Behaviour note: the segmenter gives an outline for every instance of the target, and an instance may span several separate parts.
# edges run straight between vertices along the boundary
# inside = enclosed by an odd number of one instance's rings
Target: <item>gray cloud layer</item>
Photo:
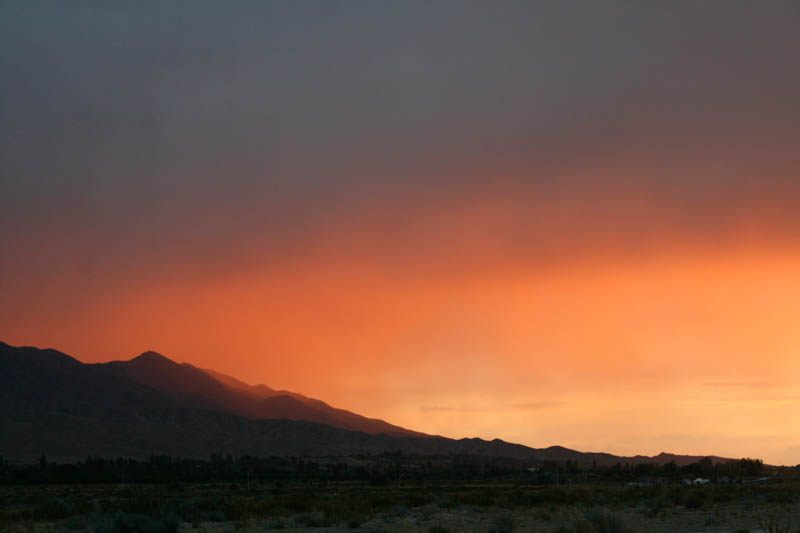
[[[663,212],[686,233],[727,226],[752,207],[777,214],[775,226],[797,226],[791,211],[800,190],[796,180],[800,82],[796,65],[800,16],[796,2],[709,2],[698,5],[643,5],[625,2],[139,2],[18,2],[2,2],[0,10],[0,259],[28,273],[50,270],[54,259],[67,253],[110,273],[134,264],[147,271],[176,260],[203,263],[207,256],[238,255],[255,241],[279,255],[368,204],[400,204],[396,222],[455,194],[508,188],[515,195],[525,242],[533,246],[552,231],[524,213],[525,201],[534,209],[562,201],[564,211],[624,212],[608,224],[610,233],[620,233],[620,226],[650,227],[650,212]],[[605,222],[578,218],[563,227],[576,234]],[[634,165],[637,176],[614,176],[614,165]],[[611,173],[585,172],[594,165],[610,165]],[[634,208],[618,198],[636,190]],[[565,171],[580,162],[584,171],[565,176]]]

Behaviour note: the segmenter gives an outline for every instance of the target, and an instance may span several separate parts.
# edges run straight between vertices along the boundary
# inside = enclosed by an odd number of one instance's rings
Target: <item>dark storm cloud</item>
[[[456,193],[506,187],[538,206],[554,195],[571,211],[585,204],[582,195],[607,190],[608,211],[627,209],[613,206],[614,191],[639,190],[678,225],[722,227],[752,202],[780,212],[778,224],[795,226],[786,204],[799,193],[796,182],[799,78],[796,66],[798,7],[792,2],[639,5],[625,2],[110,2],[3,2],[0,10],[0,187],[3,203],[0,257],[30,271],[50,272],[55,257],[76,256],[78,262],[112,272],[135,264],[146,270],[172,259],[201,263],[209,256],[237,256],[254,243],[279,255],[365,205],[400,204],[399,221]],[[616,164],[630,159],[649,171],[633,178],[594,173],[566,176],[558,170],[580,163]],[[693,171],[675,172],[679,162]],[[538,240],[536,227],[524,234]],[[650,224],[637,214],[638,225]]]

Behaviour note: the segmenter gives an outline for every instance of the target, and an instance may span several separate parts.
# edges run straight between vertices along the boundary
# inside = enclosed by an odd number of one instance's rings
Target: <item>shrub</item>
[[[592,525],[588,521],[584,520],[574,522],[571,526],[562,525],[555,529],[555,533],[594,533],[595,531]]]
[[[142,514],[132,513],[126,513],[119,510],[114,517],[110,529],[107,523],[95,531],[105,531],[109,530],[119,533],[175,533],[180,525],[180,521],[178,517],[171,513],[159,516],[157,515],[150,516]]]
[[[705,498],[705,491],[695,487],[676,487],[670,490],[669,495],[670,500],[676,505],[683,506],[690,509],[695,509],[700,507],[704,504]]]
[[[48,499],[36,508],[35,512],[35,516],[49,520],[56,520],[68,517],[76,513],[76,508],[73,503],[60,498],[56,498],[52,499]]]
[[[597,512],[591,511],[586,514],[586,520],[592,527],[594,532],[601,533],[632,533],[632,531],[618,515],[605,512]]]
[[[493,526],[489,530],[490,533],[512,533],[516,529],[516,525],[514,521],[511,517],[507,516],[502,516],[497,518],[494,522]]]
[[[319,512],[311,512],[307,513],[303,513],[293,517],[292,521],[295,526],[300,527],[307,527],[311,528],[329,526],[330,524],[325,515]]]
[[[82,519],[72,518],[63,524],[64,528],[70,531],[85,531],[87,528],[87,524]]]
[[[702,494],[695,491],[687,496],[682,502],[685,507],[689,509],[696,509],[702,506],[704,502],[704,498]]]
[[[419,491],[415,491],[411,493],[406,495],[405,500],[407,506],[412,507],[417,507],[425,505],[432,502],[432,496],[428,493]]]
[[[797,499],[797,495],[795,492],[787,490],[772,492],[766,495],[766,501],[770,503],[787,504],[794,503]]]
[[[791,529],[791,525],[788,521],[784,522],[772,516],[759,519],[759,525],[762,531],[766,533],[789,533]]]

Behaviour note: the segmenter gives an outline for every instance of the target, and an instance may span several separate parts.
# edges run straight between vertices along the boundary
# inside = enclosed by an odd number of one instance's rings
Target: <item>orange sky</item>
[[[593,254],[538,263],[536,256],[522,257],[494,242],[490,231],[459,237],[471,227],[461,211],[445,217],[457,228],[449,240],[414,233],[432,246],[443,246],[404,264],[388,263],[372,242],[369,229],[363,237],[349,231],[345,244],[333,236],[282,264],[263,265],[257,261],[225,273],[199,275],[176,269],[159,281],[131,282],[106,294],[93,294],[91,306],[63,304],[37,313],[37,321],[18,321],[7,342],[52,346],[90,362],[130,357],[151,348],[176,359],[228,373],[249,382],[301,391],[342,407],[418,430],[454,437],[497,437],[534,446],[558,444],[583,450],[625,454],[670,452],[762,457],[769,462],[794,464],[800,455],[799,397],[793,384],[800,375],[800,334],[795,325],[800,312],[800,250],[793,247],[747,243],[703,246],[664,242],[658,250]],[[478,218],[483,228],[492,217],[480,211]]]

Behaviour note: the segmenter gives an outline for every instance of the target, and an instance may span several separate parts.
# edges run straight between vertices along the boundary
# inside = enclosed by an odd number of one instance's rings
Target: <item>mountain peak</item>
[[[169,363],[176,364],[175,362],[161,354],[157,352],[153,351],[146,351],[132,359],[128,362],[158,363]]]

